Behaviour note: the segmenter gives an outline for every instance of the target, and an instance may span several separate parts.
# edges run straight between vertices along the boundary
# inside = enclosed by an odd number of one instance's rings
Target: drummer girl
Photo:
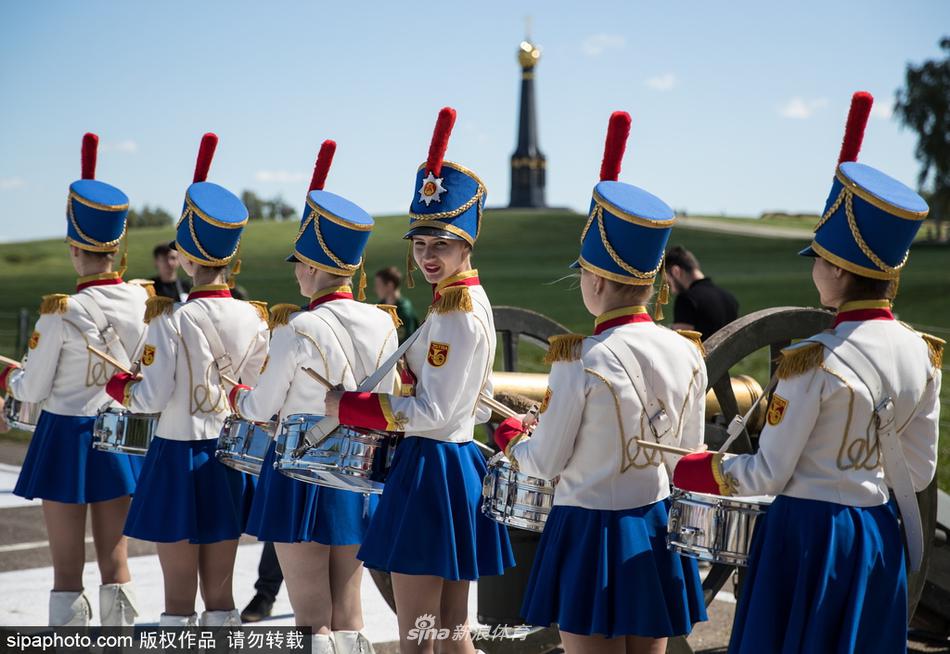
[[[45,403],[13,494],[30,499],[41,497],[54,571],[54,583],[49,602],[49,625],[87,626],[92,608],[83,590],[84,544],[87,507],[91,509],[93,534],[102,583],[99,594],[100,622],[109,626],[132,625],[136,611],[127,562],[127,541],[121,533],[140,467],[127,455],[102,452],[92,448],[93,426],[98,409],[110,401],[103,389],[113,369],[87,350],[88,343],[127,363],[137,358],[145,328],[142,320],[149,292],[141,286],[123,282],[124,262],[113,272],[114,257],[125,234],[129,200],[120,189],[94,179],[98,136],[87,132],[82,145],[82,179],[71,183],[67,205],[67,239],[70,259],[79,277],[75,295],[45,295],[24,365],[0,369],[0,390],[23,402]]]
[[[685,456],[675,468],[674,485],[688,490],[725,495],[777,495],[753,535],[748,573],[737,608],[729,652],[906,652],[907,584],[898,508],[904,520],[912,569],[920,562],[922,538],[915,492],[926,488],[935,475],[943,340],[915,332],[893,318],[890,301],[914,237],[929,209],[924,200],[908,187],[873,168],[856,162],[871,102],[869,94],[856,93],[833,186],[811,245],[799,254],[814,257],[812,277],[822,305],[838,309],[831,330],[784,349],[777,370],[778,384],[772,397],[757,453],[736,456],[707,453]],[[888,497],[892,486],[898,507]]]
[[[545,479],[558,478],[553,507],[546,522],[525,595],[522,614],[529,624],[547,626],[557,622],[566,652],[665,652],[667,636],[688,634],[694,623],[707,619],[696,561],[668,551],[666,541],[670,489],[667,462],[660,452],[637,445],[636,438],[693,448],[702,444],[706,369],[693,332],[680,334],[654,323],[646,309],[674,220],[674,213],[665,202],[643,190],[617,181],[631,118],[626,112],[615,112],[610,120],[600,182],[594,188],[589,218],[582,235],[580,256],[573,267],[581,269],[581,290],[586,309],[596,317],[593,336],[568,335],[553,338],[547,359],[553,363],[539,419],[530,437],[524,434],[520,419],[508,419],[496,430],[495,439],[521,473]]]
[[[196,625],[195,597],[199,579],[205,608],[200,621],[201,626],[240,625],[239,613],[234,609],[231,580],[238,539],[244,526],[245,475],[219,463],[215,457],[216,441],[229,410],[225,386],[228,379],[255,382],[265,359],[268,335],[266,322],[255,305],[232,298],[226,280],[229,264],[235,256],[248,213],[239,199],[221,186],[205,181],[218,137],[207,133],[202,141],[194,182],[186,192],[184,212],[177,228],[176,247],[182,255],[182,267],[196,283],[185,303],[177,306],[168,298],[151,298],[147,313],[148,325],[142,359],[142,379],[123,373],[115,374],[107,385],[108,394],[136,413],[161,413],[125,527],[126,535],[156,543],[165,585],[165,611],[160,618],[162,626]]]
[[[322,414],[326,388],[302,370],[311,367],[331,383],[353,389],[397,348],[397,331],[390,313],[354,300],[349,278],[363,266],[363,254],[374,220],[358,206],[337,195],[322,190],[335,148],[334,141],[325,141],[318,158],[301,225],[290,257],[300,291],[310,302],[304,310],[294,305],[279,305],[271,308],[272,335],[268,363],[255,388],[239,385],[230,392],[234,409],[244,420],[267,421],[276,413],[281,420],[293,414]],[[298,625],[312,628],[314,654],[369,654],[373,645],[362,635],[361,586],[362,563],[355,557],[376,503],[375,497],[294,480],[274,470],[275,444],[271,444],[263,465],[246,531],[264,541],[274,542]],[[381,388],[393,390],[396,378],[394,370],[381,383]],[[344,349],[341,342],[352,342],[352,349]]]
[[[479,393],[491,393],[490,373],[494,357],[495,335],[491,306],[469,259],[478,234],[487,189],[472,172],[443,158],[456,112],[446,107],[440,113],[427,160],[418,169],[410,213],[411,256],[435,291],[430,313],[405,357],[416,380],[414,397],[375,393],[327,393],[326,415],[338,415],[343,424],[405,433],[406,439],[398,446],[382,497],[358,555],[367,567],[391,572],[403,653],[434,650],[434,640],[410,638],[408,632],[436,615],[442,628],[462,634],[467,624],[469,583],[484,575],[497,575],[515,563],[505,529],[479,512],[482,480],[487,472],[483,457],[473,440],[474,425],[485,421],[490,413],[478,404]],[[471,639],[441,640],[438,646],[446,651],[473,652]]]

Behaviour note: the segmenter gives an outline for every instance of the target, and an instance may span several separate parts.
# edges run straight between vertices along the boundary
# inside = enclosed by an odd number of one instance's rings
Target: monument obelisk
[[[540,58],[540,49],[530,41],[530,37],[526,36],[525,40],[519,45],[518,58],[522,74],[518,136],[516,149],[511,157],[511,177],[510,208],[545,208],[545,158],[539,149],[537,120],[536,115],[534,82],[535,70]]]

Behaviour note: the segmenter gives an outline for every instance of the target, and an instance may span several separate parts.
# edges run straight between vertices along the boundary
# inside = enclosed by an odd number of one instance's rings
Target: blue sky
[[[807,2],[785,3],[487,1],[478,3],[175,2],[23,1],[0,4],[0,240],[58,236],[63,230],[67,185],[79,176],[79,147],[85,130],[101,137],[98,177],[124,189],[134,205],[157,204],[175,212],[190,181],[200,134],[215,130],[222,140],[209,178],[235,191],[246,188],[302,206],[313,159],[323,138],[335,138],[339,149],[326,186],[376,213],[403,212],[411,199],[415,168],[424,158],[438,108],[450,104],[460,112],[447,157],[478,171],[489,187],[489,206],[508,203],[509,156],[514,146],[519,79],[515,56],[527,15],[532,15],[532,35],[544,50],[536,78],[542,151],[548,156],[548,203],[585,209],[598,172],[609,112],[625,108],[634,118],[622,177],[689,211],[755,215],[764,210],[819,211],[829,188],[851,92],[868,89],[877,99],[861,158],[912,185],[916,183],[915,138],[890,116],[895,90],[903,83],[905,65],[938,55],[938,41],[950,23],[949,2]]]

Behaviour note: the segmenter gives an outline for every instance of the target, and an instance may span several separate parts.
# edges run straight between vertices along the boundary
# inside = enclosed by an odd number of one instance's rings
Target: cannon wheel
[[[758,350],[768,347],[772,374],[780,351],[794,340],[808,337],[829,327],[833,314],[824,310],[794,307],[780,307],[758,311],[736,320],[709,337],[704,344],[707,350],[706,359],[709,386],[714,392],[720,404],[726,425],[738,413],[737,403],[729,381],[730,369]],[[704,599],[708,606],[726,583],[738,572],[740,593],[745,570],[731,565],[713,564],[703,583]],[[925,539],[924,559],[920,572],[908,576],[908,599],[909,617],[913,614],[922,592],[934,539]],[[932,484],[918,495],[925,534],[933,534],[936,522],[936,478]],[[756,434],[743,433],[728,450],[735,453],[748,453],[757,450]],[[719,426],[707,424],[706,438],[711,448],[722,442],[723,430]],[[679,654],[693,651],[683,638],[671,639],[668,651]]]
[[[570,331],[564,326],[537,312],[516,307],[498,306],[492,308],[498,340],[498,346],[502,352],[502,370],[511,372],[517,370],[519,343],[523,340],[547,350],[547,338]],[[478,642],[478,647],[489,654],[533,654],[548,651],[559,645],[560,638],[555,627],[536,631],[523,640],[487,640]],[[370,574],[382,596],[392,610],[396,612],[391,576],[383,571],[371,569]],[[494,449],[494,443],[489,444]]]

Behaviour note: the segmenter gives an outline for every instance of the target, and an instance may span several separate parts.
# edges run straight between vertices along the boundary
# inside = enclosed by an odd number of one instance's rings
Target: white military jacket
[[[402,431],[408,436],[418,436],[447,442],[462,443],[473,440],[474,426],[487,420],[491,411],[478,402],[481,391],[491,396],[492,388],[490,374],[496,348],[496,336],[490,302],[478,280],[477,271],[472,270],[448,278],[436,286],[434,302],[428,316],[419,328],[420,335],[407,352],[405,359],[410,371],[415,378],[414,394],[408,397],[373,393],[345,393],[340,404],[340,423],[391,431]]]
[[[620,360],[597,339],[610,337],[611,347],[627,347],[641,366],[646,389],[668,413],[671,429],[659,442],[691,449],[698,447],[704,440],[704,413],[707,376],[703,358],[696,337],[687,337],[653,322],[643,307],[628,307],[606,313],[597,319],[594,338],[571,335],[553,338],[549,358],[553,362],[539,420],[530,437],[515,438],[506,451],[522,473],[544,479],[558,478],[553,504],[604,510],[619,510],[643,506],[666,498],[670,493],[670,480],[676,457],[637,445],[636,440],[656,441],[641,402]]]
[[[123,281],[117,272],[78,278],[76,296],[58,295],[46,296],[41,307],[41,314],[29,341],[29,349],[22,368],[13,370],[7,378],[7,387],[14,398],[28,402],[45,402],[44,411],[65,416],[95,416],[101,407],[114,404],[105,392],[105,385],[116,369],[87,350],[87,345],[108,353],[106,344],[93,318],[74,297],[82,296],[95,302],[118,337],[128,359],[132,361],[139,359],[145,327],[143,320],[150,287]]]
[[[720,463],[724,482],[733,495],[783,495],[853,506],[876,506],[889,501],[881,453],[872,421],[872,402],[869,391],[851,370],[818,344],[785,350],[778,372],[780,379],[769,407],[765,427],[760,436],[758,453],[751,455],[726,455]],[[904,454],[917,492],[926,487],[935,475],[941,376],[939,361],[943,341],[918,333],[893,318],[886,303],[862,302],[843,305],[832,331],[857,347],[888,381],[895,393],[896,424]]]
[[[272,334],[267,364],[255,388],[240,391],[235,398],[235,408],[241,417],[255,421],[266,421],[278,413],[280,421],[290,415],[302,413],[324,415],[324,402],[327,388],[302,370],[307,366],[332,383],[351,390],[394,352],[398,344],[397,330],[391,314],[373,305],[354,301],[348,285],[326,289],[315,294],[307,310],[298,310],[288,316],[291,305],[279,305],[271,309]],[[360,361],[349,362],[337,333],[340,328],[339,322],[349,332],[355,355]],[[396,390],[397,373],[395,367],[380,383],[378,388],[390,391]],[[334,322],[328,313],[336,314],[339,323]]]
[[[155,435],[172,440],[199,440],[217,438],[230,409],[227,396],[231,387],[221,379],[209,342],[200,327],[196,314],[202,310],[207,312],[231,360],[233,379],[250,385],[256,383],[267,354],[268,328],[261,309],[253,303],[233,299],[225,285],[206,285],[193,288],[187,302],[174,305],[166,304],[167,310],[152,318],[148,325],[142,359],[142,380],[127,385],[124,404],[135,413],[161,413]]]

